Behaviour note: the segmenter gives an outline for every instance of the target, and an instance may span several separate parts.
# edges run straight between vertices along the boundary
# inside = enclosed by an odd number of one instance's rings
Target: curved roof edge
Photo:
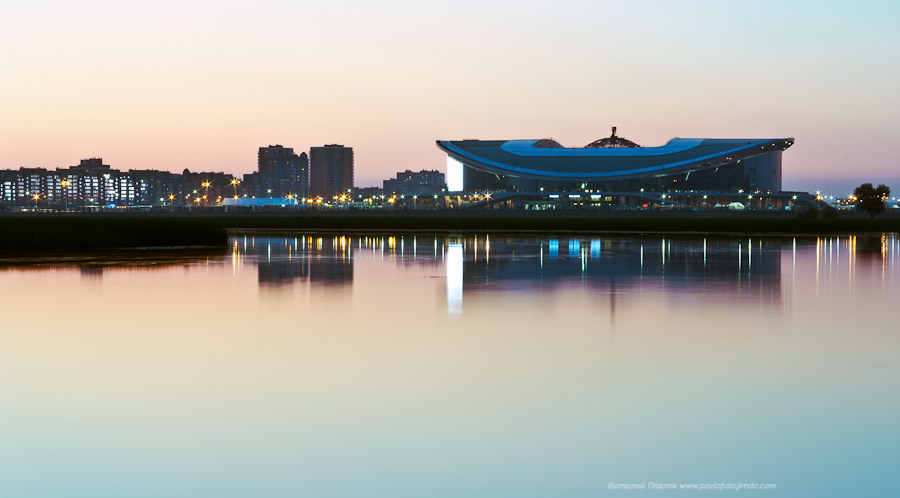
[[[528,177],[552,180],[579,179],[615,179],[633,177],[650,177],[711,168],[732,162],[736,160],[790,147],[794,142],[794,138],[770,139],[686,139],[674,138],[662,147],[622,148],[546,148],[533,146],[539,140],[522,140],[500,141],[498,148],[509,154],[547,160],[565,166],[564,157],[581,157],[598,159],[620,157],[623,161],[622,168],[612,171],[566,171],[529,168],[498,162],[465,150],[452,141],[438,140],[435,144],[456,160],[496,174]],[[664,156],[672,153],[688,151],[705,142],[721,142],[736,146],[728,147],[714,153],[674,162],[647,167],[629,168],[627,158],[642,156]],[[481,141],[461,141],[477,143]]]

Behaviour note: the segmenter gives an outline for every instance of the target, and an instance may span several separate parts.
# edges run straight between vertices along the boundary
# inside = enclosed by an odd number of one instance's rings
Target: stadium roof
[[[785,150],[793,144],[794,138],[762,139],[730,139],[674,138],[661,147],[604,147],[564,148],[551,139],[529,140],[483,140],[437,141],[437,146],[455,159],[474,168],[507,176],[558,180],[615,179],[659,176],[714,167],[769,152]]]

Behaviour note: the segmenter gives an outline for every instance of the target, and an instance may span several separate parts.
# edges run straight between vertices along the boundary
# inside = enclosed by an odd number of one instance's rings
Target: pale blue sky
[[[798,141],[785,155],[786,178],[860,176],[877,182],[880,176],[896,175],[900,153],[900,2],[876,1],[836,2],[631,2],[566,1],[466,2],[160,2],[124,5],[120,2],[34,2],[0,7],[0,168],[69,166],[82,157],[101,155],[114,167],[208,170],[242,173],[254,170],[257,146],[279,143],[301,149],[334,141],[356,147],[358,185],[371,185],[401,169],[444,168],[444,158],[434,145],[435,139],[552,137],[569,146],[581,146],[619,126],[620,134],[644,145],[658,145],[673,137],[795,137]]]

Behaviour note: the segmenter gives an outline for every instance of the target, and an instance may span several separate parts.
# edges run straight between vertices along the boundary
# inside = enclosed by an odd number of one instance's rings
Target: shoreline
[[[269,214],[220,213],[195,215],[121,214],[0,215],[0,255],[70,254],[79,252],[127,250],[131,252],[149,251],[178,252],[187,248],[214,251],[226,248],[229,236],[235,233],[305,231],[360,233],[470,233],[474,232],[534,236],[542,234],[604,234],[632,236],[641,234],[693,236],[803,236],[893,233],[900,232],[900,216],[890,215],[876,217],[846,216],[833,219],[808,219],[783,216],[754,216],[725,214],[705,216],[649,213],[625,216],[586,214],[551,216],[543,214],[494,212],[449,216],[443,212],[438,214],[402,213],[330,213],[302,214],[287,213]]]

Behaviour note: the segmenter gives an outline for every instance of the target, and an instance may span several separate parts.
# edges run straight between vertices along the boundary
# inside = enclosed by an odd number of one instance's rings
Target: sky
[[[900,175],[900,1],[568,1],[328,1],[220,1],[86,2],[4,2],[0,9],[0,168],[70,166],[81,158],[101,156],[114,168],[216,171],[239,174],[255,171],[257,147],[278,144],[306,151],[310,146],[338,143],[354,147],[356,186],[376,185],[402,169],[445,169],[445,157],[435,146],[435,139],[507,139],[554,138],[566,146],[582,146],[618,127],[620,135],[646,146],[660,145],[673,137],[746,138],[796,138],[784,157],[785,185],[814,190],[816,185],[846,178],[878,182]]]

